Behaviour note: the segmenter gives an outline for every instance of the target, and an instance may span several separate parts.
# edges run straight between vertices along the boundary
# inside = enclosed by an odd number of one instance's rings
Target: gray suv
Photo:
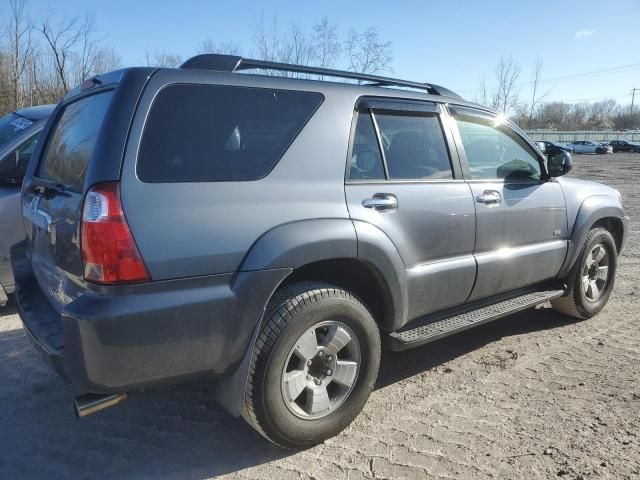
[[[601,184],[560,177],[572,167],[567,151],[548,158],[510,121],[439,86],[361,74],[216,55],[200,55],[177,69],[129,68],[94,78],[68,94],[54,112],[25,178],[21,203],[28,239],[12,248],[18,308],[28,335],[57,371],[82,394],[74,403],[80,417],[122,401],[130,391],[200,378],[216,379],[218,401],[234,415],[242,415],[263,437],[285,447],[310,446],[342,431],[362,409],[376,381],[382,347],[402,351],[547,301],[560,311],[578,319],[590,318],[604,307],[613,289],[617,258],[626,240],[627,221],[618,192]],[[293,78],[291,74],[354,79],[358,84]],[[245,73],[255,69],[284,72],[282,77]]]

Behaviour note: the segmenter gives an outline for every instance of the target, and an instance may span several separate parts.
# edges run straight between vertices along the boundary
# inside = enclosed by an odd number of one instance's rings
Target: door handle
[[[376,210],[387,210],[396,209],[398,206],[398,201],[396,196],[392,194],[380,193],[375,193],[372,198],[366,199],[362,201],[363,207],[368,208],[372,208]]]
[[[499,205],[501,202],[501,196],[499,192],[495,190],[486,190],[480,195],[476,196],[476,201],[479,203],[483,203],[487,205]]]

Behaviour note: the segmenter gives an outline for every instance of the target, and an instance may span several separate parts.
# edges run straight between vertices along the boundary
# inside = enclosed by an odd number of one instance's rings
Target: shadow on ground
[[[4,406],[0,421],[0,444],[7,446],[0,457],[0,478],[62,477],[141,478],[206,478],[236,471],[297,453],[279,449],[266,442],[243,422],[228,415],[212,400],[213,386],[203,382],[135,394],[120,406],[79,421],[74,418],[71,404],[72,390],[47,369],[20,329],[0,332],[0,403]],[[561,327],[569,322],[566,318],[546,309],[542,311],[526,311],[501,320],[407,352],[388,352],[384,354],[377,388],[381,388],[430,369],[505,336],[523,334],[531,331]],[[12,310],[12,305],[0,311],[0,318]]]

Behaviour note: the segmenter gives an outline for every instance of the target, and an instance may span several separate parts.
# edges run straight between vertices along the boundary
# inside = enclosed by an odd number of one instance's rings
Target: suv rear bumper
[[[223,376],[232,372],[242,359],[265,307],[274,290],[289,273],[290,269],[278,269],[211,276],[114,287],[99,287],[94,291],[88,291],[66,305],[60,314],[53,308],[40,288],[26,256],[24,242],[13,247],[11,253],[15,278],[17,307],[30,340],[60,375],[83,392],[106,393],[121,393],[145,386],[177,383],[190,378]]]

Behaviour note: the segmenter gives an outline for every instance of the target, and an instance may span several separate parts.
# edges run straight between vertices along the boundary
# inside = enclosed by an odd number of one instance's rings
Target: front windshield
[[[12,113],[0,118],[0,146],[19,136],[22,132],[33,124],[31,121],[14,113]]]

